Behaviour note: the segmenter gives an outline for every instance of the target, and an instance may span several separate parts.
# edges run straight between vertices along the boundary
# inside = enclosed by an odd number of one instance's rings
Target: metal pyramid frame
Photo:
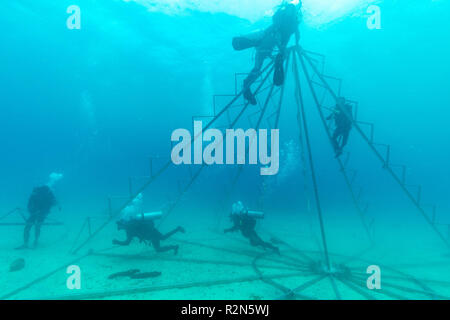
[[[331,96],[335,102],[339,96],[342,80],[324,74],[324,56],[296,46],[288,48],[285,61],[285,70],[292,70],[294,80],[296,109],[300,143],[305,145],[321,238],[321,251],[304,251],[285,243],[293,253],[279,257],[267,253],[241,252],[208,244],[185,241],[181,241],[187,244],[250,258],[255,275],[233,279],[201,281],[160,286],[146,286],[49,297],[49,299],[92,299],[173,289],[180,289],[194,287],[206,287],[255,281],[262,281],[280,292],[279,299],[316,299],[314,295],[305,293],[323,280],[328,279],[335,299],[346,298],[342,288],[367,299],[387,298],[392,299],[407,299],[411,293],[427,299],[449,299],[429,286],[450,287],[450,282],[416,278],[390,265],[381,266],[386,270],[383,277],[383,290],[376,292],[362,289],[368,275],[362,271],[368,262],[360,257],[372,247],[372,236],[366,215],[368,205],[361,200],[361,190],[355,183],[356,172],[348,167],[348,154],[346,160],[336,159],[356,210],[371,246],[360,254],[353,256],[332,253],[328,249],[327,234],[323,216],[319,188],[316,176],[314,159],[304,100],[304,90],[301,77],[303,75],[328,138],[331,144],[331,128],[324,114],[331,108],[325,105],[325,95]],[[422,187],[408,185],[406,179],[406,166],[391,164],[391,145],[375,143],[374,124],[358,120],[358,102],[351,102],[355,106],[353,115],[343,112],[352,122],[355,130],[362,138],[386,171],[391,176],[446,247],[450,248],[449,240],[441,231],[440,227],[447,227],[450,235],[450,226],[437,223],[435,205],[430,215],[424,208],[421,197]],[[278,128],[285,92],[285,85],[277,88],[270,80],[274,70],[273,58],[261,71],[255,92],[258,101],[265,94],[262,104],[248,116],[248,120],[253,128],[259,129],[265,119],[269,127]],[[244,92],[238,89],[239,78],[246,74],[238,73],[235,76],[235,93],[230,95],[214,95],[213,100],[213,115],[193,116],[193,120],[197,118],[209,119],[203,130],[214,127],[222,129],[235,127],[249,109],[249,102],[240,103]],[[135,197],[160,178],[162,174],[172,166],[170,159],[154,173],[155,156],[150,160],[150,176],[144,177],[147,181],[138,188],[134,189],[134,178],[129,179],[129,196],[123,197],[123,204],[113,211],[112,198],[108,199],[108,208],[109,216],[99,227],[92,231],[90,221],[86,221],[82,228],[89,228],[89,237],[73,248],[72,253],[77,254],[84,248],[113,221],[118,218]],[[178,196],[169,206],[161,223],[173,212],[186,192],[190,189],[207,165],[203,164],[194,171],[190,169],[187,181],[180,181]],[[157,257],[152,259],[166,260],[197,264],[209,264],[229,266],[244,266],[249,264],[238,262],[175,258]],[[70,263],[76,262],[89,256],[143,259],[150,259],[144,256],[108,254],[107,249],[96,251],[90,250]],[[11,292],[5,294],[0,298],[8,299],[51,276],[66,266],[66,264]],[[283,284],[280,279],[308,276],[312,278],[294,287]],[[236,173],[232,178],[226,197],[230,196],[245,166],[238,166]],[[230,99],[223,107],[219,107],[219,100]],[[223,215],[223,207],[216,215],[219,220]],[[268,274],[267,269],[274,269],[281,272]],[[337,91],[332,88],[331,81],[337,83]],[[362,127],[369,127],[368,136]],[[192,143],[199,137],[195,135],[190,142]],[[230,202],[228,197],[223,203]],[[379,149],[385,149],[384,155]],[[417,190],[416,196],[411,190]],[[396,173],[399,167],[401,174]],[[275,109],[270,111],[273,104]]]

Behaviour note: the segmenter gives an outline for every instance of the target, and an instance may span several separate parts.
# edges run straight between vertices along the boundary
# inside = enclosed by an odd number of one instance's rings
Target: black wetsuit
[[[126,231],[127,236],[126,240],[122,241],[117,240],[113,240],[113,244],[125,246],[129,245],[134,238],[138,238],[142,242],[146,243],[151,242],[154,248],[158,252],[165,252],[170,250],[174,250],[175,255],[178,251],[178,245],[166,246],[161,246],[159,241],[165,240],[174,234],[178,232],[183,232],[184,234],[184,229],[182,227],[178,227],[172,231],[166,234],[162,234],[156,229],[153,221],[149,220],[132,219],[126,221],[122,220],[117,223],[120,231],[122,229]]]
[[[298,28],[299,20],[295,5],[289,4],[278,10],[273,17],[273,24],[265,30],[262,38],[256,48],[256,54],[254,67],[248,76],[244,81],[244,87],[247,99],[251,97],[251,92],[250,87],[257,78],[260,73],[262,67],[265,60],[271,56],[275,47],[278,46],[280,52],[276,60],[274,79],[274,83],[277,85],[281,85],[284,80],[283,62],[285,57],[285,49],[292,35],[295,34],[297,43],[300,37]]]
[[[30,231],[33,226],[35,226],[35,237],[34,246],[36,246],[40,235],[40,228],[47,216],[50,212],[53,206],[57,204],[56,198],[51,190],[48,186],[43,186],[39,187],[36,187],[29,198],[28,205],[29,218],[27,219],[24,231],[24,244],[21,248],[27,248],[29,243]]]
[[[329,120],[334,119],[335,123],[335,130],[333,134],[332,139],[333,146],[335,150],[336,156],[340,156],[344,147],[346,146],[352,126],[352,120],[348,118],[346,114],[341,110],[338,105],[332,115],[331,115],[326,119]],[[352,116],[352,107],[350,104],[346,104],[342,107],[351,118]],[[342,141],[339,144],[339,139]]]
[[[243,236],[249,240],[252,246],[260,246],[264,248],[264,249],[268,248],[273,250],[279,254],[279,249],[271,244],[262,240],[257,234],[255,230],[256,224],[256,219],[251,217],[246,214],[242,214],[238,215],[236,214],[232,216],[233,226],[230,228],[224,230],[225,233],[231,232],[240,231]]]
[[[286,47],[292,35],[296,34],[296,41],[298,42],[300,36],[298,28],[301,18],[297,12],[297,8],[292,4],[288,4],[283,7],[276,12],[272,18],[274,31],[276,32],[276,35],[278,42],[279,49],[283,51]]]

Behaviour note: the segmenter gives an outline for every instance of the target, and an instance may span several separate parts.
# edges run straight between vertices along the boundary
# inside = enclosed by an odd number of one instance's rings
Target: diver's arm
[[[238,230],[239,230],[239,226],[236,224],[235,223],[232,227],[224,230],[224,233],[234,232]]]
[[[224,230],[224,233],[234,232],[238,230],[239,229],[235,226],[232,227]]]
[[[331,113],[326,119],[326,120],[330,120],[335,118],[338,113],[338,110],[337,109],[333,109]]]
[[[114,245],[128,246],[131,242],[133,238],[130,234],[130,233],[127,232],[127,239],[124,241],[122,241],[114,239],[113,242]]]

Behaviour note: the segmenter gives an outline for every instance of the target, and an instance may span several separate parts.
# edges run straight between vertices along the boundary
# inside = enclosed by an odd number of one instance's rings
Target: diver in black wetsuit
[[[117,240],[113,239],[113,244],[118,245],[124,246],[128,246],[134,238],[138,238],[142,242],[146,243],[151,242],[156,252],[165,252],[170,250],[174,250],[174,254],[178,253],[179,245],[163,246],[160,245],[160,241],[168,239],[171,236],[178,232],[185,233],[185,229],[180,226],[168,233],[163,235],[156,228],[153,220],[134,219],[126,220],[122,219],[117,222],[118,230],[125,230],[127,236],[126,240],[122,241]]]
[[[283,62],[285,58],[285,53],[287,45],[292,35],[295,34],[297,46],[300,39],[300,35],[298,27],[301,20],[301,10],[302,5],[301,1],[297,6],[291,3],[286,3],[282,4],[272,18],[272,25],[263,31],[255,33],[247,37],[237,37],[233,39],[233,47],[237,50],[243,50],[252,47],[256,47],[256,54],[254,67],[248,76],[244,81],[244,97],[251,105],[256,105],[257,102],[251,90],[251,86],[259,75],[264,62],[267,58],[271,57],[275,47],[279,47],[279,52],[275,60],[274,85],[281,86],[284,82],[284,78]]]
[[[224,234],[225,233],[240,231],[243,236],[249,240],[252,246],[260,246],[266,249],[270,249],[279,254],[280,254],[279,249],[271,244],[262,240],[257,234],[255,230],[256,224],[256,219],[248,215],[248,210],[244,208],[241,212],[237,213],[231,213],[231,219],[233,223],[232,227],[224,230]]]
[[[33,248],[37,247],[41,226],[53,207],[57,205],[57,201],[51,189],[46,185],[45,186],[37,187],[33,189],[32,193],[29,198],[28,205],[28,211],[30,215],[26,222],[24,230],[24,244],[16,249],[27,249],[29,241],[30,233],[32,227],[35,226],[35,237],[34,241]]]
[[[340,157],[342,155],[343,149],[346,146],[352,126],[352,105],[347,103],[345,98],[339,96],[335,109],[331,115],[326,120],[330,120],[334,119],[335,123],[335,130],[332,137],[332,141],[336,156],[336,157]],[[339,139],[341,141],[339,144]]]

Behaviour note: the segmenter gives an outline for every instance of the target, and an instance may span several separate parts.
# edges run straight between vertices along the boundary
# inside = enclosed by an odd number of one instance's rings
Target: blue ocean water
[[[129,177],[149,176],[149,157],[159,156],[152,164],[156,172],[170,157],[172,131],[178,128],[192,129],[192,116],[211,115],[213,95],[234,93],[235,73],[249,72],[253,62],[254,51],[236,52],[231,45],[231,38],[267,26],[277,1],[218,2],[202,1],[44,1],[18,0],[1,4],[0,30],[2,46],[0,53],[0,146],[1,150],[0,209],[6,212],[18,206],[23,208],[34,186],[45,183],[51,171],[65,174],[55,191],[63,209],[57,216],[70,224],[92,214],[103,214],[107,207],[107,196],[129,194]],[[445,1],[342,1],[342,6],[304,0],[304,20],[300,27],[302,47],[326,56],[326,73],[343,79],[341,94],[359,103],[358,118],[375,124],[376,142],[391,144],[391,162],[407,165],[407,184],[422,186],[421,203],[437,205],[436,218],[440,224],[450,224],[448,188],[450,169],[448,165],[450,128],[448,124],[450,99],[448,92],[450,65],[449,27],[450,4]],[[206,168],[184,196],[181,205],[189,214],[176,209],[170,217],[176,221],[176,214],[194,222],[199,217],[210,217],[213,225],[217,208],[231,207],[233,201],[241,200],[254,208],[263,206],[276,220],[292,219],[295,212],[315,211],[313,192],[308,163],[302,163],[292,77],[287,76],[287,92],[279,125],[281,151],[280,172],[277,177],[264,178],[259,175],[259,166],[246,166],[243,175],[229,198],[230,179],[237,167],[218,166]],[[423,232],[433,238],[433,231],[353,129],[347,149],[352,155],[349,165],[358,171],[355,185],[364,187],[363,198],[368,202],[367,221],[381,221],[378,233],[383,238],[384,226],[394,227],[400,223],[414,221],[414,230],[404,230],[411,238]],[[313,155],[326,227],[332,229],[335,221],[359,221],[310,95],[305,98]],[[175,200],[198,166],[173,168],[143,192],[147,211]],[[70,30],[66,27],[67,7],[73,3],[81,7],[81,30]],[[367,8],[371,3],[380,6],[382,28],[378,31],[367,28]],[[21,241],[21,230],[3,232],[2,247],[6,250]],[[350,242],[347,231],[339,234],[335,229],[330,242]],[[447,249],[437,237],[434,248],[445,253]],[[133,183],[134,192],[146,180],[138,177]],[[447,238],[445,227],[439,227]]]

